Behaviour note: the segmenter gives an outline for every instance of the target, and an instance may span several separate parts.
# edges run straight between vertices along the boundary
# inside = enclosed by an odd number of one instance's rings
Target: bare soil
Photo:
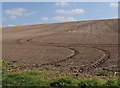
[[[61,23],[45,24],[21,26],[9,27],[3,28],[3,34],[2,32],[3,42],[3,60],[11,61],[12,62],[20,66],[20,69],[29,69],[33,70],[34,69],[41,70],[45,69],[60,70],[67,71],[75,73],[81,73],[96,74],[102,70],[106,70],[112,73],[118,72],[118,46],[119,48],[118,39],[118,19],[108,19],[106,20],[99,20],[85,21],[69,22]]]

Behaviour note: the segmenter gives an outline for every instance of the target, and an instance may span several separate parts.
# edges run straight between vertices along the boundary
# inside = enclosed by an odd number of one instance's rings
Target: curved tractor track
[[[101,56],[101,58],[97,60],[97,61],[92,64],[79,67],[71,67],[70,69],[74,72],[79,72],[80,73],[87,72],[91,71],[91,70],[96,68],[99,67],[108,60],[110,59],[110,53],[108,51],[95,47],[91,47],[101,52],[103,52],[103,56]]]
[[[7,60],[12,60],[8,57],[14,58],[15,56],[15,60],[21,63],[22,61],[19,60],[21,60],[26,64],[25,60],[23,59],[18,59],[20,58],[24,58],[22,57],[25,56],[26,61],[30,59],[27,57],[30,56],[31,61],[37,60],[41,60],[41,62],[38,62],[36,66],[33,67],[35,68],[39,68],[49,66],[53,66],[58,67],[54,65],[61,64],[69,64],[69,61],[74,61],[74,62],[79,61],[81,61],[80,55],[81,53],[87,57],[83,57],[82,60],[88,60],[88,61],[84,62],[87,64],[81,64],[82,62],[80,63],[67,65],[68,70],[79,73],[85,73],[90,72],[90,71],[100,67],[111,58],[111,50],[114,50],[112,53],[115,58],[116,60],[116,53],[115,49],[119,47],[120,45],[120,44],[117,44],[118,42],[116,38],[118,37],[117,34],[117,26],[113,25],[114,24],[118,25],[117,24],[118,20],[114,19],[110,19],[112,20],[104,20],[98,21],[100,20],[94,21],[77,22],[73,22],[54,24],[34,25],[29,26],[17,27],[10,27],[3,29],[3,39],[5,46],[3,46],[5,50],[4,54],[4,58]],[[51,56],[51,53],[52,48],[56,48],[52,50],[56,50],[59,51],[56,56]],[[42,50],[40,46],[46,46],[44,50],[45,51],[43,56],[39,59],[40,54]],[[42,59],[44,59],[44,55],[46,55],[46,50],[48,50],[49,56],[45,56],[49,58],[42,61]],[[63,55],[63,50],[69,50],[64,52],[68,54],[67,55]],[[36,64],[36,62],[30,62],[30,66],[31,65]],[[32,51],[30,53],[31,55],[29,55],[29,52],[27,49]],[[23,49],[25,48],[24,52],[22,52],[22,47]],[[90,56],[91,60],[88,59],[88,56]],[[14,49],[12,53],[10,49]],[[52,61],[46,62],[49,59]],[[85,51],[81,51],[83,50],[83,49],[87,49]],[[55,58],[60,57],[59,60]],[[16,55],[16,52],[18,56],[19,55],[19,58]],[[95,60],[92,63],[90,61]],[[53,51],[52,54],[55,52],[57,51]],[[9,49],[6,48],[7,45]],[[95,58],[93,60],[91,57]],[[90,54],[92,55],[88,55],[85,54]],[[94,51],[96,55],[94,55]],[[33,54],[31,53],[35,53],[36,54]],[[36,46],[38,47],[33,47]],[[18,50],[19,52],[16,51]],[[70,51],[72,52],[67,52]],[[11,56],[14,55],[13,57]],[[59,65],[58,68],[60,67]]]
[[[81,66],[75,67],[69,67],[69,69],[73,72],[83,73],[91,71],[91,70],[101,66],[103,64],[108,60],[110,59],[110,53],[106,50],[95,47],[92,47],[96,45],[96,44],[82,44],[84,45],[81,44],[76,46],[89,47],[90,47],[96,50],[98,50],[98,51],[103,53],[104,54],[100,57],[102,58],[100,58],[92,64],[88,65]],[[72,54],[68,57],[64,59],[60,60],[51,61],[47,63],[40,64],[39,66],[37,65],[38,68],[40,68],[44,66],[51,65],[55,66],[58,62],[59,63],[65,62],[69,60],[74,58],[75,56],[79,54],[79,51],[73,48],[70,47],[75,46],[77,45],[73,44],[75,45],[69,45],[67,46],[66,44],[66,46],[58,44],[53,43],[49,43],[45,45],[36,45],[39,46],[52,46],[66,48],[74,52],[72,53],[74,54]],[[32,38],[26,39],[28,38],[24,39],[18,39],[16,42],[16,43],[24,45],[26,43],[30,43],[28,44],[32,43]],[[107,45],[114,47],[118,46],[117,45],[111,44],[97,44],[99,46],[109,46]]]
[[[54,45],[49,43],[45,45],[37,45],[38,46],[52,46],[65,48],[70,49],[68,50],[73,51],[73,55],[72,53],[69,57],[66,58],[61,60],[53,61],[46,63],[42,63],[44,64],[39,65],[39,67],[49,65],[54,65],[58,63],[67,61],[67,60],[71,59],[78,54],[79,54],[79,51],[73,48],[68,47],[66,46],[62,46],[55,44]],[[16,42],[16,43],[21,44],[25,44],[25,41],[28,42],[32,43],[30,42],[32,39],[33,38],[30,39],[18,39]],[[24,42],[20,42],[23,40],[24,40]],[[36,46],[36,45],[35,45],[35,46]]]

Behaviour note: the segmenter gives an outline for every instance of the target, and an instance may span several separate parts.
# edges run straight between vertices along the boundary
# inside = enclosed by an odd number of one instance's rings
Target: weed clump
[[[98,73],[100,74],[97,75],[102,76],[109,76],[111,74],[107,71],[104,70]]]
[[[86,80],[82,80],[78,85],[78,87],[83,88],[87,88],[98,87],[103,85],[102,82],[97,79],[90,79]]]
[[[72,82],[71,80],[65,79],[60,79],[52,83],[50,83],[50,86],[55,87],[65,87],[69,86]]]
[[[116,79],[109,79],[109,81],[108,79],[104,85],[105,86],[107,86],[107,88],[120,88],[120,85]]]

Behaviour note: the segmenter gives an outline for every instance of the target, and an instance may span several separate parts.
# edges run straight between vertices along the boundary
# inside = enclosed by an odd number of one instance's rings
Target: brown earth
[[[43,69],[62,70],[66,70],[72,72],[79,73],[83,73],[96,74],[101,71],[104,70],[111,71],[109,72],[113,73],[119,70],[117,69],[118,55],[118,46],[119,48],[118,39],[118,19],[110,19],[106,20],[100,20],[84,21],[72,22],[60,23],[32,25],[23,26],[9,27],[3,28],[3,34],[2,32],[3,42],[3,60],[11,61],[14,63],[19,65],[20,69],[31,69],[31,70],[35,69],[39,69],[39,70]]]

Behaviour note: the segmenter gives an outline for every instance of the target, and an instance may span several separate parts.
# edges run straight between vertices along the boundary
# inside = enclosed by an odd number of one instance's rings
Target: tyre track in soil
[[[103,64],[108,60],[110,59],[110,53],[106,50],[95,47],[92,47],[96,45],[96,44],[79,44],[79,46],[88,47],[90,47],[96,50],[98,50],[98,51],[103,53],[103,54],[100,59],[99,59],[94,63],[88,66],[88,65],[81,66],[77,67],[69,67],[69,69],[73,72],[83,73],[88,72],[91,70],[101,66]],[[38,68],[50,65],[54,65],[54,66],[58,63],[66,62],[68,60],[72,59],[77,55],[79,54],[79,51],[73,48],[70,47],[74,47],[71,45],[75,45],[74,44],[67,46],[68,45],[64,46],[66,45],[61,46],[63,45],[59,45],[55,43],[47,43],[46,45],[42,44],[44,45],[37,45],[40,46],[52,46],[66,48],[74,52],[72,53],[74,54],[72,54],[67,58],[61,60],[57,60],[46,63],[44,63],[40,65],[35,66],[35,67],[39,67]],[[33,38],[30,39],[24,39],[26,40],[22,39],[19,39],[15,42],[22,45],[24,45],[25,42],[30,43],[36,43],[31,41],[32,39]],[[113,47],[119,47],[115,44],[116,45],[112,44],[104,44],[106,45],[105,46],[109,45]],[[98,46],[105,45],[103,44],[97,44]]]
[[[60,60],[48,62],[49,63],[44,63],[38,66],[40,67],[48,65],[54,65],[59,62],[64,62],[72,58],[78,54],[79,54],[79,51],[73,48],[71,48],[66,46],[54,45],[49,43],[45,45],[37,45],[40,46],[51,46],[58,47],[65,48],[73,52],[73,54],[71,54],[68,58]],[[25,44],[21,42],[23,39],[21,39],[23,38],[19,39],[15,42],[18,44],[24,45],[22,44]],[[24,40],[24,43],[26,41],[27,42],[28,42],[32,43],[30,42],[32,39],[33,38]],[[34,45],[33,44],[33,46],[34,46]],[[35,46],[36,46],[36,45],[35,44]]]
[[[88,66],[88,65],[81,66],[77,67],[70,67],[69,69],[74,72],[76,71],[77,72],[81,73],[91,71],[89,70],[94,69],[98,67],[99,67],[104,63],[110,58],[110,53],[107,51],[106,50],[95,47],[93,46],[98,46],[107,47],[105,46],[109,47],[107,46],[112,47],[120,47],[116,44],[70,44],[68,45],[61,43],[61,44],[59,43],[46,43],[42,45],[38,45],[41,46],[52,46],[65,48],[70,50],[73,51],[73,54],[72,54],[67,58],[60,60],[53,61],[46,63],[44,63],[36,67],[40,67],[48,65],[54,65],[58,63],[66,62],[68,60],[73,59],[78,53],[79,55],[79,51],[73,48],[70,47],[77,46],[90,47],[94,49],[100,51],[98,52],[103,52],[103,56],[94,63]],[[68,28],[69,29],[63,32],[68,32],[74,30],[74,27],[77,27],[77,31],[80,27],[83,27],[87,25],[90,25],[95,24],[95,22],[91,22],[93,23],[89,23],[78,25],[72,25],[72,27]],[[34,38],[28,38],[30,39],[24,38],[20,38],[22,39],[19,39],[15,42],[18,44],[24,44],[26,42],[33,43],[35,43],[30,41]],[[96,22],[96,25],[98,23],[100,22]],[[63,44],[64,45],[60,45],[62,44]],[[60,24],[59,26],[61,26]]]
[[[103,52],[103,56],[94,63],[90,65],[86,65],[81,67],[73,67],[69,68],[71,69],[71,71],[79,73],[82,73],[92,71],[90,70],[94,69],[98,67],[101,67],[102,65],[103,64],[108,60],[110,59],[110,53],[106,50],[95,47],[91,47],[94,48],[96,50],[101,51],[99,52]]]

